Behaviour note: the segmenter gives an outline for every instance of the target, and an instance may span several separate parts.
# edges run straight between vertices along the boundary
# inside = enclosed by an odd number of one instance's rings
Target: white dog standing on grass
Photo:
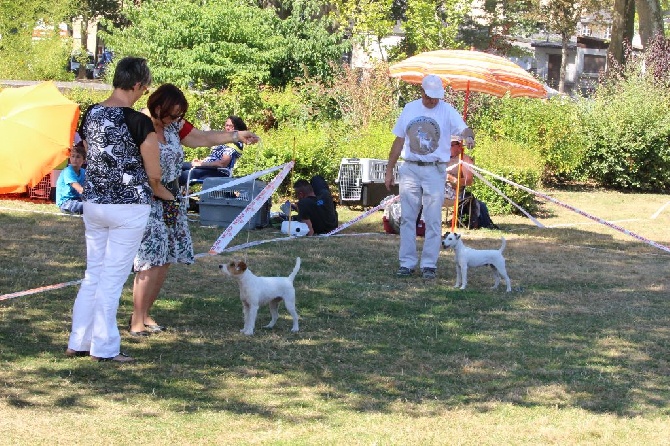
[[[258,309],[262,305],[269,304],[272,320],[264,328],[273,328],[278,319],[278,305],[283,300],[286,308],[293,318],[292,332],[298,332],[299,328],[298,317],[295,304],[295,290],[293,284],[294,279],[300,268],[301,260],[298,256],[294,269],[288,277],[258,277],[251,272],[244,261],[232,261],[227,264],[219,265],[221,272],[238,280],[244,316],[244,327],[240,332],[248,336],[253,336]]]
[[[511,292],[511,283],[506,271],[505,260],[502,254],[506,244],[505,238],[502,236],[502,246],[497,250],[478,250],[466,247],[461,239],[460,234],[452,233],[447,233],[444,238],[442,244],[445,249],[453,248],[455,253],[456,269],[456,288],[465,289],[467,285],[467,275],[468,267],[476,267],[488,265],[493,268],[495,280],[494,289],[498,288],[501,277],[506,281],[506,292]]]

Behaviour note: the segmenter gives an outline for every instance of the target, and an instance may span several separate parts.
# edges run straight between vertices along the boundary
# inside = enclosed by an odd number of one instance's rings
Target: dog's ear
[[[245,262],[243,261],[241,261],[237,263],[237,265],[236,269],[241,273],[242,273],[247,270],[247,266]]]
[[[460,239],[461,235],[459,234],[454,234],[457,240]]]

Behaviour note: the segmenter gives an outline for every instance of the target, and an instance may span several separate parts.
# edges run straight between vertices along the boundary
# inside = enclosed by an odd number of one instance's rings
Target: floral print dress
[[[170,263],[192,264],[194,260],[193,247],[186,214],[187,208],[181,203],[176,221],[172,227],[165,224],[163,217],[163,201],[154,198],[149,218],[140,247],[134,261],[134,271],[141,271]],[[160,161],[162,172],[162,180],[164,184],[177,180],[181,172],[181,167],[184,159],[184,155],[179,136],[177,123],[173,123],[164,129],[166,143],[159,143],[160,151]]]

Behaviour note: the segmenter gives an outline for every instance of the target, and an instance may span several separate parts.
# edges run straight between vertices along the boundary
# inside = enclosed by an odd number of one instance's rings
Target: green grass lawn
[[[122,328],[122,349],[139,360],[132,366],[64,357],[76,285],[0,302],[0,444],[184,444],[369,445],[670,444],[670,254],[553,204],[543,204],[540,217],[544,230],[521,216],[492,216],[501,231],[462,231],[468,246],[497,249],[502,235],[508,240],[505,254],[513,292],[492,291],[493,277],[484,267],[470,271],[467,291],[454,290],[453,252],[442,252],[436,281],[396,277],[398,237],[383,233],[380,212],[346,230],[343,237],[277,240],[231,254],[199,258],[193,266],[174,265],[152,315],[170,330],[144,339],[131,338]],[[0,200],[0,295],[83,278],[85,264],[82,219],[57,215],[56,205]],[[303,265],[296,279],[300,332],[293,335],[289,315],[280,307],[280,319],[273,331],[260,328],[270,320],[267,307],[260,310],[255,336],[241,336],[242,311],[236,282],[219,274],[218,263],[242,257],[257,275],[288,275],[299,255]],[[670,245],[670,206],[655,219],[649,218],[670,199],[668,195],[629,195],[598,191],[569,192],[548,191],[555,198],[664,245]],[[196,253],[206,253],[223,229],[191,225]],[[242,231],[230,245],[283,237],[276,229]],[[118,314],[119,327],[125,327],[132,308],[130,276],[123,293]],[[355,217],[361,211],[339,208],[341,222]]]

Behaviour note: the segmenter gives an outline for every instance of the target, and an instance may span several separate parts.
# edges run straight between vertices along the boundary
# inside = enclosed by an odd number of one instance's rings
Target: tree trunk
[[[562,36],[562,52],[558,91],[562,94],[565,93],[565,82],[567,70],[568,49],[569,39],[569,35],[563,31]]]
[[[615,0],[613,11],[611,37],[608,49],[608,61],[614,61],[619,64],[623,64],[625,59],[625,47],[631,47],[634,30],[635,6],[635,0]],[[607,69],[611,68],[608,62]]]
[[[635,0],[636,7],[638,12],[639,20],[639,30],[643,48],[646,48],[648,43],[652,37],[659,33],[663,34],[664,30],[662,14],[660,4],[660,0]]]
[[[82,53],[78,72],[77,79],[87,79],[88,52],[87,48],[88,32],[88,15],[84,14],[86,15],[82,15],[81,28],[80,32],[81,40],[81,49]]]

